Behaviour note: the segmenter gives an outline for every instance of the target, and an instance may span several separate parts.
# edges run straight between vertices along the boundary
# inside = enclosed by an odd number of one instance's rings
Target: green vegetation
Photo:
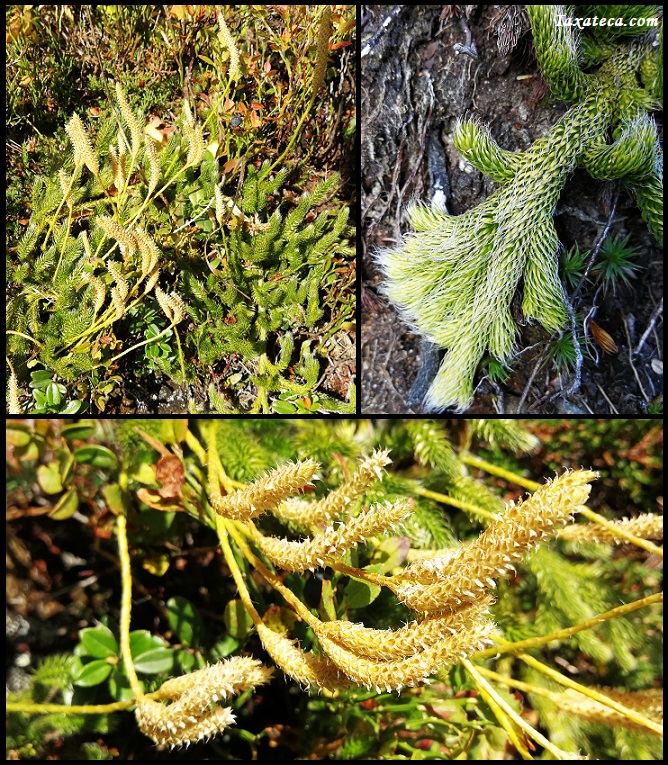
[[[528,758],[656,759],[661,757],[660,715],[663,660],[660,579],[661,516],[655,513],[662,496],[662,424],[654,420],[450,420],[198,419],[56,420],[8,421],[8,585],[27,598],[21,617],[10,599],[8,624],[18,633],[9,644],[16,652],[30,646],[36,667],[24,687],[8,696],[7,759],[141,759],[175,757],[166,747],[204,715],[225,716],[224,732],[193,744],[187,756],[204,759],[481,759]],[[363,658],[427,626],[494,599],[487,615],[494,643],[429,672],[430,683],[403,677],[411,661]],[[533,545],[504,570],[471,577],[454,594],[470,601],[419,621],[406,601],[450,583],[486,549],[487,564],[506,543],[503,535],[487,548],[493,529],[514,528],[535,498],[564,485],[539,515],[539,523],[562,502],[579,504],[574,523],[509,538]],[[249,686],[204,699],[181,729],[160,727],[161,715],[178,715],[195,693],[206,693],[210,665],[250,670]],[[401,508],[402,525],[355,540],[342,536],[355,525],[388,512]],[[311,570],[303,538],[336,540],[337,550]],[[401,673],[377,688],[348,682],[357,673],[389,670]],[[430,569],[444,565],[436,583],[406,587],[412,569],[427,581]],[[367,645],[352,667],[344,662],[356,633]],[[330,519],[313,529],[314,511]],[[343,670],[319,676],[335,660]],[[548,487],[541,486],[556,473],[563,477]],[[290,560],[276,563],[283,549]],[[633,540],[618,534],[632,528]]]
[[[478,206],[457,217],[416,204],[408,210],[412,230],[398,245],[379,252],[376,258],[384,274],[383,290],[416,330],[447,351],[424,399],[425,411],[466,410],[472,402],[476,369],[487,352],[504,363],[514,358],[517,326],[510,303],[521,281],[523,316],[540,324],[549,333],[566,330],[573,311],[560,280],[557,265],[559,246],[553,215],[563,187],[576,167],[582,167],[596,180],[619,180],[633,197],[644,221],[657,241],[662,245],[663,207],[662,167],[663,157],[657,126],[651,112],[660,108],[662,96],[662,23],[660,6],[579,6],[577,12],[586,18],[615,16],[624,22],[612,28],[593,24],[573,25],[562,23],[569,10],[565,5],[527,5],[535,51],[543,77],[553,96],[572,105],[559,121],[524,152],[512,152],[498,145],[487,128],[475,120],[459,120],[453,134],[454,145],[463,157],[497,184],[496,190]],[[633,275],[629,257],[615,244],[600,263],[605,286]],[[578,265],[577,259],[570,267],[570,282]]]
[[[353,231],[348,221],[352,186],[347,177],[353,135],[344,138],[354,118],[354,94],[349,87],[354,8],[304,5],[296,11],[280,7],[137,6],[9,8],[9,126],[24,140],[13,157],[17,176],[9,191],[8,324],[9,411],[89,412],[114,411],[126,390],[164,386],[187,389],[188,411],[270,413],[292,396],[291,413],[354,411],[354,386],[350,373],[333,378],[328,360],[341,336],[353,330],[355,305]],[[60,27],[67,29],[68,50],[56,52]],[[85,91],[85,101],[70,91],[73,80]],[[95,40],[103,28],[111,34],[100,47]],[[49,103],[57,112],[50,120],[41,119]],[[36,372],[41,385],[48,375],[47,394],[34,384]],[[83,67],[74,78],[71,71],[78,59]],[[31,403],[25,397],[29,383],[34,390]],[[51,65],[52,77],[37,77]],[[40,131],[57,131],[50,141]],[[36,168],[30,154],[39,153]]]
[[[622,283],[626,285],[630,285],[630,279],[634,279],[639,267],[632,262],[638,254],[638,249],[628,245],[630,234],[625,237],[608,237],[601,247],[593,273],[600,277],[604,290],[610,290],[614,293],[618,284]]]

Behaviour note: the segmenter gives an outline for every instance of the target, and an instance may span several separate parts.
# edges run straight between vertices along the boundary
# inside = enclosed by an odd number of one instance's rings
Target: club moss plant
[[[281,50],[294,104],[288,116],[278,90],[271,92],[268,76],[245,77],[253,61],[220,12],[206,60],[216,66],[210,91],[196,100],[187,94],[178,110],[175,125],[157,128],[133,108],[121,83],[112,84],[111,116],[93,132],[76,112],[65,126],[68,142],[59,170],[50,178],[36,178],[32,194],[30,220],[9,265],[7,319],[8,397],[11,414],[28,410],[23,393],[33,374],[48,372],[54,385],[65,385],[79,412],[91,406],[104,412],[108,393],[122,378],[117,372],[133,367],[138,386],[149,371],[177,386],[198,383],[204,394],[215,369],[208,405],[217,412],[271,413],[273,398],[286,393],[309,399],[317,392],[321,410],[354,411],[354,383],[349,386],[347,402],[318,391],[328,341],[354,317],[353,282],[344,275],[354,256],[347,207],[341,200],[341,178],[334,172],[305,178],[310,147],[297,163],[294,148],[315,116],[327,75],[334,12],[331,5],[301,11],[313,23]],[[283,129],[280,151],[262,141]],[[344,12],[337,13],[338,25],[344,27]],[[264,50],[268,65],[273,49]]]
[[[523,313],[551,332],[566,327],[570,308],[556,268],[559,243],[552,216],[564,185],[576,166],[583,166],[596,179],[620,179],[636,201],[645,222],[662,244],[662,152],[651,110],[657,108],[662,97],[662,27],[648,27],[647,20],[659,17],[659,6],[527,6],[537,57],[544,78],[554,96],[573,105],[560,121],[526,151],[514,152],[500,148],[485,128],[473,120],[460,121],[454,133],[455,146],[467,160],[497,183],[498,189],[481,205],[457,217],[416,204],[410,211],[411,232],[398,247],[381,251],[376,255],[385,277],[384,291],[413,327],[448,352],[425,398],[426,411],[464,410],[472,399],[474,374],[485,352],[504,362],[514,356],[516,327],[509,305],[519,283],[523,279]],[[625,26],[575,28],[566,22],[574,13],[581,17],[621,17]],[[630,26],[631,17],[643,22]]]
[[[472,420],[458,424],[459,450],[454,448],[442,423],[423,421],[361,424],[350,421],[299,428],[285,421],[270,429],[259,423],[199,419],[192,430],[187,420],[127,420],[116,424],[110,448],[89,438],[104,429],[91,422],[70,423],[55,431],[48,421],[8,422],[8,439],[14,459],[45,457],[36,474],[41,491],[58,498],[50,514],[52,522],[69,522],[79,506],[78,492],[102,491],[106,516],[96,521],[101,538],[114,529],[122,589],[119,620],[82,630],[74,661],[51,662],[51,677],[61,676],[58,692],[73,683],[77,692],[71,705],[45,702],[44,696],[8,699],[12,742],[28,716],[42,713],[71,716],[104,715],[132,709],[140,730],[159,746],[189,746],[227,732],[257,687],[266,686],[279,671],[295,683],[293,696],[311,694],[336,721],[345,709],[362,709],[371,721],[375,705],[388,707],[405,732],[406,715],[417,702],[415,728],[436,742],[474,754],[476,746],[513,747],[526,759],[535,743],[560,760],[579,756],[535,729],[505,686],[531,694],[544,704],[566,703],[569,715],[639,730],[646,738],[661,735],[654,689],[601,689],[579,675],[577,682],[537,660],[536,653],[559,641],[562,654],[593,657],[610,673],[618,661],[635,680],[634,668],[648,649],[639,610],[662,600],[644,581],[632,584],[635,595],[623,606],[592,568],[559,554],[556,537],[573,546],[632,544],[658,557],[661,549],[648,540],[662,537],[662,517],[646,512],[629,521],[609,521],[586,507],[599,483],[597,470],[565,470],[539,483],[470,452],[473,436],[498,453],[535,451],[538,439],[511,420]],[[203,649],[205,628],[194,604],[184,598],[163,600],[170,556],[147,555],[153,534],[169,535],[176,575],[183,576],[189,538],[199,524],[215,542],[198,550],[221,556],[221,573],[231,587],[198,582],[194,591],[208,591],[221,617],[212,621],[213,650]],[[132,628],[133,594],[141,590],[144,573],[160,579],[158,608],[168,621],[176,645],[172,649],[157,635]],[[484,527],[459,542],[440,512],[428,513],[425,502],[435,500],[458,510]],[[478,470],[532,492],[505,504],[469,473]],[[397,459],[412,457],[410,473],[391,469],[391,451],[377,442],[394,442]],[[323,465],[303,453],[334,448]],[[492,726],[503,732],[501,743],[484,742]],[[272,689],[262,687],[252,704],[259,707]],[[113,703],[95,703],[98,689],[115,698]],[[515,671],[515,663],[536,673],[531,679]],[[435,706],[424,720],[426,699]],[[315,599],[310,586],[321,575]],[[622,617],[633,612],[633,630]],[[454,687],[477,691],[464,697]],[[382,749],[385,725],[377,727]],[[49,686],[46,666],[39,676]],[[428,489],[432,477],[441,491]]]

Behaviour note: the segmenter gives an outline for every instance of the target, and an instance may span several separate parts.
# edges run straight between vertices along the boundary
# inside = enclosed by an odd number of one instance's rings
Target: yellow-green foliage
[[[341,181],[337,173],[324,174],[304,192],[305,174],[290,151],[262,143],[289,116],[263,80],[252,81],[259,90],[244,90],[238,79],[253,62],[238,29],[227,23],[219,11],[211,53],[220,65],[204,111],[200,99],[183,99],[172,130],[154,127],[132,105],[138,99],[116,82],[108,109],[112,114],[92,130],[77,113],[65,125],[69,145],[53,178],[36,178],[32,198],[32,213],[10,274],[7,353],[16,375],[11,378],[10,404],[13,411],[36,363],[67,385],[74,398],[85,400],[91,394],[98,409],[104,409],[107,390],[96,391],[96,382],[121,364],[134,363],[137,377],[145,373],[144,365],[179,384],[207,380],[211,367],[238,359],[228,386],[220,379],[217,386],[228,391],[227,410],[271,411],[270,396],[285,392],[312,397],[321,374],[313,339],[339,327],[355,311],[351,283],[342,295],[328,294],[337,281],[336,265],[353,256],[347,206],[340,201]],[[325,76],[331,9],[303,11],[324,20],[320,32],[306,31],[291,43],[300,51],[301,91],[293,93],[297,112],[284,127],[291,143],[304,136],[302,127],[315,116],[316,93]],[[239,104],[247,111],[251,101],[255,109],[235,136],[230,104]],[[261,124],[259,108],[266,109],[265,126],[253,142],[253,133]],[[229,73],[223,73],[223,53],[229,55]],[[288,181],[299,189],[283,197]],[[245,385],[249,389],[240,401],[236,397]]]
[[[267,685],[277,669],[315,698],[308,704],[322,724],[329,719],[335,738],[352,725],[378,758],[391,757],[406,744],[402,734],[388,740],[388,730],[398,725],[404,734],[407,720],[436,749],[454,746],[471,759],[481,749],[497,760],[512,745],[526,759],[540,747],[555,758],[655,751],[661,738],[661,699],[655,688],[661,668],[660,620],[653,608],[661,602],[656,573],[642,567],[640,555],[662,553],[647,537],[660,538],[663,530],[653,514],[641,514],[635,523],[611,524],[587,507],[600,500],[605,478],[592,469],[574,468],[537,483],[523,476],[507,453],[512,470],[482,459],[479,439],[522,455],[538,449],[539,441],[515,422],[474,420],[456,422],[351,421],[347,422],[234,419],[119,421],[113,451],[96,443],[78,444],[97,429],[86,421],[50,430],[11,421],[7,433],[18,457],[43,450],[50,469],[37,472],[39,482],[55,470],[65,485],[93,486],[79,481],[79,461],[87,472],[98,464],[104,495],[115,521],[122,586],[118,641],[108,626],[82,630],[74,664],[80,680],[99,686],[108,678],[114,705],[32,704],[27,694],[9,699],[12,742],[22,716],[49,711],[76,716],[118,713],[133,707],[138,727],[159,746],[191,745],[227,730],[258,685],[257,705],[277,691]],[[187,552],[187,527],[210,534],[221,557],[222,588],[201,585],[221,618],[211,620],[215,646],[207,652],[196,604],[181,596],[165,603],[176,649],[144,630],[131,631],[134,587],[147,568],[156,574],[144,551],[166,524]],[[432,534],[432,548],[422,544],[434,528],[431,518],[415,545],[414,532],[426,519],[412,498],[433,503],[440,516],[450,513],[461,534]],[[40,680],[65,696],[73,675],[61,659],[39,673]],[[618,562],[610,555],[620,533],[634,533],[636,560]],[[562,553],[570,544],[597,545],[593,559],[583,562]],[[600,536],[559,534],[563,528],[587,528],[581,517],[606,528]],[[589,661],[587,676],[559,672],[561,665]],[[306,456],[315,433],[326,457],[321,464]],[[490,503],[502,477],[504,495],[531,494],[515,501]],[[479,490],[480,472],[495,476],[489,496]],[[550,739],[537,730],[524,700],[528,697]],[[253,744],[265,734],[242,731],[238,740]],[[384,708],[385,725],[370,725],[376,708]],[[309,583],[322,584],[314,599]],[[468,501],[451,496],[454,485]],[[551,658],[559,645],[559,667]]]
[[[412,230],[399,245],[378,252],[376,258],[384,274],[383,290],[413,327],[447,352],[425,398],[425,411],[466,410],[473,397],[473,382],[477,367],[486,353],[503,363],[515,356],[516,323],[511,311],[511,301],[521,280],[523,287],[522,309],[526,318],[539,322],[549,333],[566,328],[569,315],[568,303],[557,269],[558,236],[552,217],[562,189],[576,166],[583,166],[595,179],[623,179],[654,237],[662,244],[663,212],[662,171],[663,155],[654,118],[648,112],[658,107],[656,80],[648,72],[662,65],[656,45],[657,30],[644,23],[636,26],[647,34],[635,34],[630,18],[646,21],[659,16],[659,6],[575,6],[578,16],[613,16],[625,20],[624,26],[606,34],[610,28],[588,25],[580,29],[562,22],[573,12],[568,6],[527,5],[540,70],[554,95],[573,105],[558,123],[524,152],[510,152],[498,146],[487,129],[473,120],[458,122],[452,137],[461,155],[500,185],[498,189],[478,206],[457,217],[416,204],[408,211]],[[638,87],[639,70],[646,70],[647,87]],[[584,69],[596,65],[592,73]]]

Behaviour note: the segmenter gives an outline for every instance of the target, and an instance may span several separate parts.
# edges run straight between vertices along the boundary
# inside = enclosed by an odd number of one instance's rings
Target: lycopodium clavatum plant
[[[52,499],[51,520],[70,524],[91,514],[105,552],[105,566],[115,563],[122,587],[118,602],[106,601],[109,610],[102,624],[82,628],[74,658],[58,662],[59,684],[46,699],[33,689],[7,699],[12,742],[30,715],[84,716],[132,711],[139,730],[158,747],[178,747],[220,738],[257,747],[264,734],[235,731],[255,708],[264,710],[275,747],[284,745],[270,712],[286,704],[318,710],[319,729],[327,717],[351,734],[339,757],[376,752],[379,759],[420,748],[393,730],[412,730],[435,753],[474,756],[479,746],[494,754],[509,746],[521,758],[532,759],[537,747],[559,760],[577,758],[586,739],[568,735],[550,740],[521,705],[527,694],[540,712],[543,729],[555,704],[562,715],[635,731],[655,742],[661,733],[650,662],[633,685],[631,669],[643,660],[645,623],[662,597],[643,577],[643,567],[625,569],[631,586],[623,597],[624,576],[602,582],[600,566],[621,543],[639,557],[661,555],[662,518],[644,508],[631,519],[610,520],[592,510],[602,476],[588,467],[565,469],[534,482],[512,460],[539,447],[538,438],[512,420],[468,420],[451,425],[426,421],[351,421],[136,420],[68,423],[8,421],[11,473],[34,472],[41,492]],[[170,641],[137,626],[146,607],[169,629]],[[206,620],[193,600],[168,592],[181,578],[195,600],[206,595]],[[483,474],[502,484],[505,502],[479,479]],[[136,735],[119,756],[131,757],[144,740]],[[193,575],[198,561],[207,567],[204,578]],[[567,669],[577,656],[582,664],[578,673]],[[577,549],[589,551],[579,563],[571,553]],[[567,659],[551,661],[555,645]],[[306,726],[304,752],[313,733]],[[500,739],[484,743],[493,729]],[[285,700],[271,706],[276,693]]]
[[[93,128],[83,112],[73,114],[65,126],[66,142],[58,171],[51,177],[35,179],[28,224],[8,263],[7,348],[10,413],[31,410],[24,395],[34,372],[47,373],[83,411],[104,411],[111,391],[128,375],[138,387],[149,377],[188,389],[189,411],[269,413],[281,393],[311,399],[317,392],[321,411],[354,411],[354,385],[350,374],[331,397],[321,386],[338,333],[350,330],[354,316],[354,251],[340,174],[314,170],[309,163],[324,135],[323,116],[331,107],[327,90],[342,73],[335,67],[350,40],[349,9],[326,6],[301,6],[293,25],[286,14],[222,5],[211,11],[209,47],[197,60],[210,66],[196,92],[191,79],[169,125],[149,118],[134,106],[141,96],[112,81],[106,116]],[[326,136],[336,147],[342,135]]]
[[[574,325],[573,309],[558,274],[559,243],[553,217],[562,189],[577,166],[598,180],[617,180],[632,197],[652,234],[662,244],[663,189],[662,184],[662,151],[652,111],[660,108],[662,93],[662,23],[660,6],[586,6],[528,5],[527,10],[540,71],[553,96],[571,105],[567,113],[546,133],[525,151],[513,152],[498,146],[487,128],[474,119],[460,119],[453,134],[454,144],[460,155],[496,183],[496,190],[481,204],[457,217],[416,203],[409,211],[411,230],[397,246],[377,252],[377,261],[384,273],[384,291],[415,330],[446,351],[442,364],[424,399],[425,411],[465,410],[473,400],[475,370],[486,353],[504,363],[516,356],[516,321],[510,304],[521,284],[523,318],[540,323],[550,334]],[[608,27],[593,20],[613,17],[620,22]],[[602,273],[606,279],[616,270],[610,259]],[[616,278],[629,278],[631,271],[617,266]]]

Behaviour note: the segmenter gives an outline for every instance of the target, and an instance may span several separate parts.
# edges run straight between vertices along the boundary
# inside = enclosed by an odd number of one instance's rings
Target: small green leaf
[[[158,648],[162,648],[166,647],[165,641],[161,638],[151,633],[147,630],[135,630],[130,633],[130,647],[132,658],[136,657]]]
[[[273,402],[272,407],[273,411],[277,413],[284,414],[292,414],[298,411],[295,405],[288,401],[282,401],[278,400]]]
[[[115,666],[109,678],[108,687],[112,698],[117,701],[129,701],[135,699],[135,695],[125,671],[123,663],[121,662]],[[139,685],[143,692],[145,689],[145,685],[140,678]]]
[[[141,463],[132,475],[132,478],[139,483],[151,486],[157,486],[156,479],[155,467],[146,463]]]
[[[102,659],[118,655],[119,651],[118,643],[112,632],[107,628],[102,625],[94,628],[86,628],[80,631],[79,635],[81,643],[89,656]]]
[[[25,447],[30,441],[32,436],[32,432],[29,426],[22,423],[10,421],[6,426],[6,439],[8,445],[19,447]]]
[[[51,382],[46,389],[46,399],[49,406],[55,407],[59,406],[62,399],[61,390],[57,383]]]
[[[200,642],[200,638],[203,626],[203,621],[198,611],[190,601],[180,596],[177,596],[169,599],[167,603],[168,613],[168,620],[171,628],[178,637],[181,643],[186,646],[196,645]]]
[[[75,681],[75,685],[82,687],[92,687],[103,683],[109,676],[113,668],[111,664],[102,659],[97,659],[85,665],[78,677]]]
[[[142,561],[142,566],[145,570],[154,575],[159,577],[163,576],[169,569],[171,561],[170,556],[165,552],[155,552],[149,555],[145,555]]]
[[[230,635],[226,635],[225,637],[215,643],[212,649],[212,655],[221,658],[228,656],[235,652],[239,646],[239,641]]]
[[[181,668],[186,673],[192,672],[195,668],[196,657],[189,651],[184,649],[176,652],[175,658],[177,666]]]
[[[79,414],[85,411],[87,407],[86,402],[82,401],[70,401],[64,408],[60,410],[60,414]]]
[[[106,503],[109,509],[117,515],[125,514],[129,508],[126,494],[121,490],[119,485],[115,483],[103,486],[102,492]]]
[[[155,648],[135,658],[134,663],[136,670],[148,674],[154,674],[172,671],[174,664],[174,650],[167,648]]]
[[[171,443],[179,443],[185,439],[185,436],[188,429],[188,419],[170,419],[168,420],[163,420],[161,426],[161,441],[166,444]]]
[[[365,569],[378,573],[384,574],[401,565],[406,558],[411,543],[407,537],[391,537],[381,541],[373,555],[373,564]]]
[[[109,448],[98,445],[88,445],[78,449],[74,452],[74,456],[77,462],[91,464],[97,467],[104,468],[115,468],[117,464],[117,459],[115,455]]]
[[[38,370],[31,373],[31,380],[30,387],[35,389],[38,388],[45,388],[51,383],[53,374],[47,370]]]
[[[78,495],[76,489],[71,489],[62,496],[52,510],[48,513],[49,517],[55,520],[65,520],[73,516],[78,508],[79,502]]]
[[[55,462],[45,465],[39,465],[37,469],[37,480],[39,485],[46,494],[57,494],[63,491],[59,467]]]
[[[381,588],[363,581],[351,579],[345,588],[343,604],[348,608],[356,609],[365,607],[375,600],[381,592]]]
[[[95,426],[80,422],[76,422],[70,425],[66,425],[60,429],[60,435],[70,441],[82,441],[87,438],[90,438],[95,432]]]
[[[253,626],[253,621],[243,605],[242,600],[236,599],[228,602],[225,609],[224,615],[224,619],[229,635],[239,640],[243,640],[247,635]]]
[[[62,483],[65,485],[71,481],[73,475],[74,457],[69,451],[62,449],[59,453],[59,470]]]

